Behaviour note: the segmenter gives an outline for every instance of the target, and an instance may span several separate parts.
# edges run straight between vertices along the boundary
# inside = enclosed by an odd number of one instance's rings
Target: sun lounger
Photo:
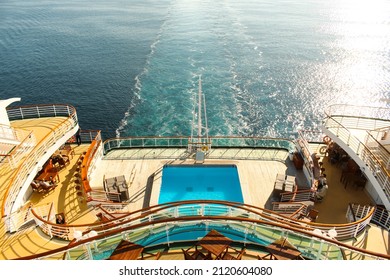
[[[285,183],[285,189],[283,189],[287,192],[293,192],[295,187],[295,177],[293,176],[287,175]]]

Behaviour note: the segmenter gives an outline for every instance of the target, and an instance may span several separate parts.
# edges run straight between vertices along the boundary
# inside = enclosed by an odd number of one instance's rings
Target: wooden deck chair
[[[278,173],[276,177],[275,183],[274,185],[274,189],[277,190],[283,191],[284,187],[285,178],[285,174]]]
[[[158,260],[160,259],[162,255],[162,251],[158,251],[157,253],[145,252],[143,252],[142,257],[141,259],[144,260]]]
[[[40,186],[39,182],[33,181],[32,180],[31,184],[30,184],[34,192],[39,192],[39,193],[43,191],[42,187]]]
[[[307,214],[307,218],[308,218],[312,221],[314,222],[318,217],[319,211],[315,209],[310,209],[308,213]]]
[[[285,183],[285,191],[289,192],[293,192],[295,189],[295,179],[297,179],[293,176],[287,175]]]
[[[189,254],[186,250],[182,249],[181,249],[184,255],[184,259],[187,260],[195,260],[195,258],[191,257],[193,256]]]
[[[243,249],[239,251],[233,248],[231,249],[235,250],[235,254],[234,255],[228,252],[226,252],[222,258],[224,260],[241,260],[246,250],[244,247]]]
[[[124,184],[126,183],[125,176],[123,175],[119,176],[118,175],[115,179],[115,180],[118,186],[119,185]]]
[[[212,259],[208,256],[207,256],[200,251],[196,249],[195,249],[194,253],[193,251],[192,253],[187,250],[183,250],[182,248],[186,261],[188,259],[186,258],[193,260],[201,260]]]
[[[154,255],[155,259],[155,260],[159,260],[161,258],[162,252],[160,251],[158,252]]]

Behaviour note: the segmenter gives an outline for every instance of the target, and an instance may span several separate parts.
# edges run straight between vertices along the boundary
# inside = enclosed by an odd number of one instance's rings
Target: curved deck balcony
[[[14,231],[14,224],[12,220],[12,213],[16,212],[24,203],[24,196],[29,190],[29,185],[32,180],[39,169],[52,153],[68,140],[78,129],[78,123],[76,111],[74,107],[67,105],[52,105],[40,105],[17,107],[12,107],[7,109],[9,119],[13,128],[18,129],[31,129],[31,135],[36,139],[36,143],[27,151],[22,147],[26,146],[24,141],[19,144],[9,156],[12,157],[13,165],[1,165],[2,173],[7,175],[2,177],[2,185],[4,186],[1,190],[1,208],[2,216],[5,220],[5,225],[6,231]],[[22,155],[19,151],[23,151]]]
[[[323,125],[323,130],[328,136],[348,153],[355,162],[359,165],[361,170],[373,185],[376,195],[372,193],[372,196],[378,196],[380,199],[377,204],[383,204],[390,211],[390,153],[383,143],[384,138],[388,133],[390,125],[390,109],[385,108],[362,107],[342,105],[334,105],[327,110]]]
[[[318,225],[296,221],[277,214],[271,211],[248,205],[221,201],[185,201],[181,202],[170,203],[154,206],[131,213],[100,223],[71,226],[57,225],[43,219],[33,210],[34,216],[42,230],[51,236],[65,236],[72,241],[66,246],[47,252],[20,259],[96,259],[103,258],[104,252],[109,252],[123,239],[141,243],[152,251],[159,247],[164,246],[173,250],[183,245],[183,243],[194,242],[193,236],[186,237],[182,235],[177,239],[176,235],[200,230],[205,231],[216,228],[237,237],[233,240],[241,246],[246,246],[258,254],[263,253],[265,245],[280,237],[288,237],[290,242],[300,250],[305,258],[310,259],[389,259],[389,256],[354,247],[338,241],[335,237],[339,239],[351,238],[369,220],[373,211],[356,223],[348,225]],[[116,209],[114,205],[103,205],[96,208],[96,211],[110,211],[114,213]]]

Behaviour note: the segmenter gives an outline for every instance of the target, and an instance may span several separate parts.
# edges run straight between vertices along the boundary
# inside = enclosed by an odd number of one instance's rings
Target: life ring
[[[201,150],[204,152],[208,151],[208,146],[205,145],[201,147]]]
[[[331,138],[328,136],[324,136],[323,138],[323,142],[327,144],[331,141]]]
[[[322,146],[319,151],[320,154],[325,154],[327,150],[327,147],[326,146]]]

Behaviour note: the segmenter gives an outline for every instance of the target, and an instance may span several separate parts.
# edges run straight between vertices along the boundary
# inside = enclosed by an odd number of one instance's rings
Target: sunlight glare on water
[[[51,0],[43,1],[14,0],[0,2],[0,98],[22,97],[22,104],[62,103],[75,105],[82,129],[101,129],[105,138],[119,136],[154,135],[189,135],[200,74],[207,105],[209,135],[270,136],[288,136],[300,129],[316,130],[322,121],[324,109],[331,104],[341,103],[388,106],[390,77],[390,0],[332,0],[328,1],[312,0],[287,1],[283,0],[201,0],[162,0],[128,1],[124,0],[66,1]]]
[[[324,108],[333,103],[368,104],[386,106],[382,99],[388,96],[389,72],[389,4],[384,2],[333,1],[329,2],[309,1],[268,1],[260,3],[256,1],[235,2],[231,1],[210,1],[194,2],[190,5],[183,1],[174,3],[159,35],[147,74],[140,77],[142,85],[140,92],[142,100],[131,116],[133,123],[120,130],[124,134],[188,134],[192,111],[190,106],[197,89],[196,79],[199,73],[203,78],[203,90],[206,97],[211,135],[256,135],[285,136],[300,129],[316,129],[320,125]],[[154,112],[147,117],[142,112],[148,110]]]

